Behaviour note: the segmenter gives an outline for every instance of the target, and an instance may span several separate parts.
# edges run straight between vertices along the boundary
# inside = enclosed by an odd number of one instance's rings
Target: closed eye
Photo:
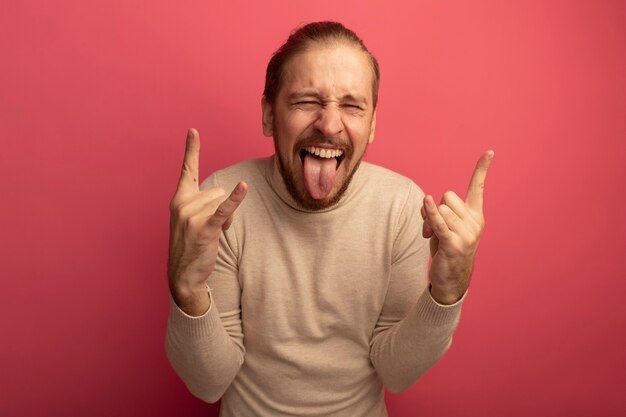
[[[341,106],[351,111],[362,111],[363,109],[360,105],[350,104],[345,104]]]
[[[302,111],[316,111],[321,107],[321,103],[317,101],[311,100],[301,100],[303,101],[298,101],[292,104],[292,108],[298,109]]]

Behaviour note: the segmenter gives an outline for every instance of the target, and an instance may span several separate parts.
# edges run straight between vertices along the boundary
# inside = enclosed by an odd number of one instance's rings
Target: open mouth
[[[299,154],[302,163],[304,164],[304,159],[307,154],[310,154],[319,158],[326,159],[335,158],[337,161],[337,170],[345,157],[345,151],[338,149],[331,149],[312,146],[308,146],[301,149]]]
[[[339,167],[345,157],[345,151],[341,149],[316,146],[306,146],[300,150],[300,157],[302,162],[304,185],[309,195],[316,200],[321,200],[329,197],[335,187]]]

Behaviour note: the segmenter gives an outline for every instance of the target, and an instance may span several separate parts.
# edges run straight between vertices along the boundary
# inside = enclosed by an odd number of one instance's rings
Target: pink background
[[[169,203],[177,182],[187,127],[197,127],[202,137],[201,176],[243,159],[270,155],[273,145],[261,133],[260,102],[265,66],[271,54],[298,23],[326,19],[340,20],[356,31],[380,60],[382,71],[377,136],[366,158],[411,177],[437,199],[449,188],[463,196],[477,157],[489,147],[496,152],[486,185],[486,228],[477,260],[472,287],[452,349],[425,377],[404,393],[386,397],[391,416],[625,416],[626,371],[623,359],[626,343],[625,221],[626,185],[626,1],[387,1],[369,5],[363,1],[268,2],[214,1],[2,1],[0,8],[0,215],[0,413],[7,416],[74,415],[105,416],[154,415],[217,416],[218,406],[205,404],[190,394],[168,364],[163,347],[168,308],[166,273]]]

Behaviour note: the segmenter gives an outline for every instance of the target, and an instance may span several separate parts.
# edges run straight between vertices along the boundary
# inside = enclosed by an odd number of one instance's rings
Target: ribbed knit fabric
[[[170,297],[170,313],[166,337],[166,350],[170,363],[192,393],[208,403],[222,398],[221,417],[278,416],[316,416],[377,417],[386,416],[383,387],[396,393],[410,386],[440,358],[450,346],[466,294],[458,303],[446,306],[435,303],[428,290],[427,273],[429,254],[428,241],[421,237],[422,219],[419,211],[424,194],[414,182],[389,170],[367,163],[362,163],[342,200],[335,206],[320,212],[309,212],[298,207],[287,192],[277,168],[275,157],[238,163],[214,174],[204,181],[201,188],[220,186],[230,193],[238,181],[245,180],[249,186],[248,194],[236,213],[232,227],[222,235],[216,268],[207,281],[212,305],[203,316],[193,317],[185,314]]]

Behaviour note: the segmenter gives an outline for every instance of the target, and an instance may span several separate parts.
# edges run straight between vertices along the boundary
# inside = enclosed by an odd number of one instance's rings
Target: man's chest
[[[242,289],[241,300],[243,325],[254,323],[255,329],[262,328],[266,336],[283,339],[308,337],[314,339],[322,339],[339,334],[346,337],[364,340],[368,338],[377,320],[385,298],[389,276],[391,257],[391,243],[381,237],[379,226],[348,223],[332,227],[316,227],[312,224],[288,227],[279,222],[256,228],[258,232],[247,235],[239,261],[239,280]]]

